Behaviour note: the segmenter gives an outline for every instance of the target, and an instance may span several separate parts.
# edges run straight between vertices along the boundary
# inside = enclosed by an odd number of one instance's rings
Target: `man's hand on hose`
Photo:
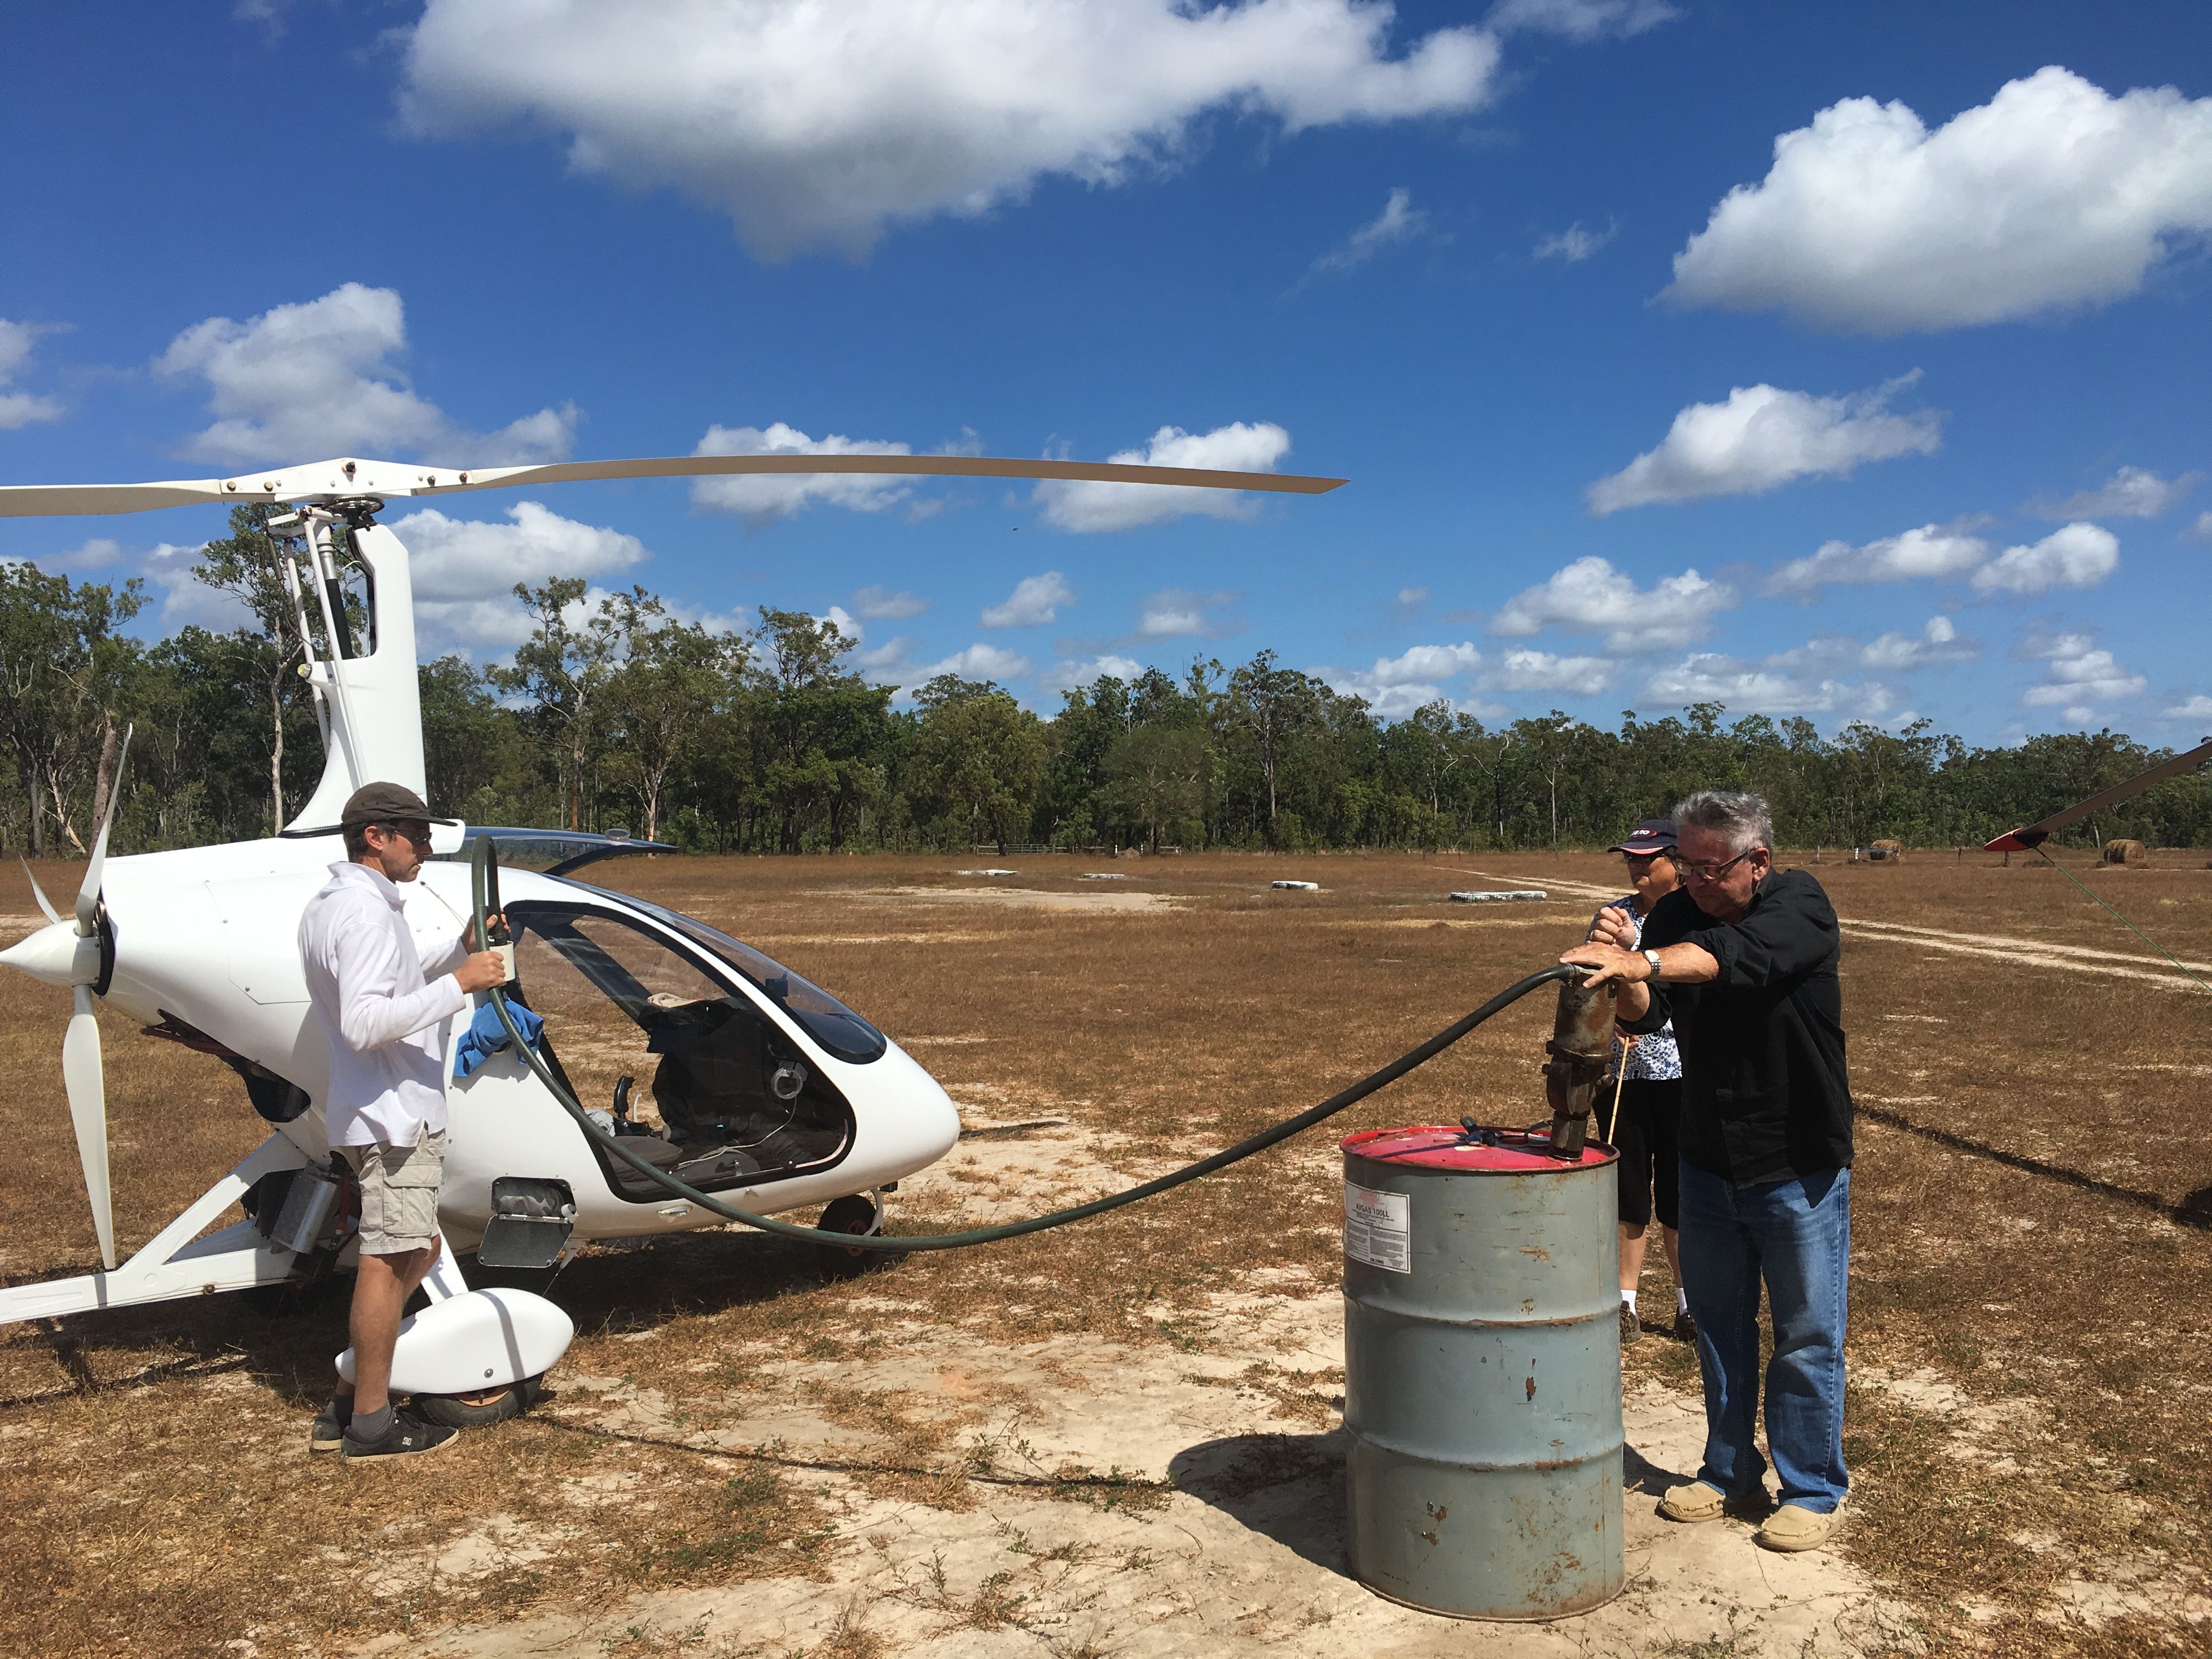
[[[471,952],[453,973],[457,983],[465,993],[476,993],[502,985],[507,981],[507,960],[498,950]]]
[[[1624,988],[1638,986],[1652,976],[1650,964],[1640,952],[1607,943],[1593,942],[1564,952],[1559,959],[1562,963],[1583,967],[1592,970],[1583,982],[1593,988],[1610,983]]]

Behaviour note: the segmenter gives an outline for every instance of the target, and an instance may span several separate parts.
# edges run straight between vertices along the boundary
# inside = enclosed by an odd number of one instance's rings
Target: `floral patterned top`
[[[1626,1078],[1631,1080],[1680,1080],[1683,1073],[1675,1036],[1670,1022],[1655,1033],[1639,1037],[1629,1047],[1616,1033],[1613,1059],[1608,1067],[1608,1078],[1620,1072],[1623,1050],[1626,1049]],[[1623,908],[1634,924],[1639,947],[1647,918],[1637,914],[1632,895],[1613,902],[1604,908]],[[1603,913],[1602,909],[1593,917],[1593,926]]]

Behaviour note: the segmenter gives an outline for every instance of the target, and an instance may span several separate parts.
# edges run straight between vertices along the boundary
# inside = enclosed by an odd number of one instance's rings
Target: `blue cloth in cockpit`
[[[487,998],[455,1046],[452,1076],[456,1081],[465,1079],[493,1055],[508,1047],[509,1038],[496,1007]],[[533,1049],[538,1049],[544,1019],[530,1009],[510,999],[507,1006],[518,1030]]]

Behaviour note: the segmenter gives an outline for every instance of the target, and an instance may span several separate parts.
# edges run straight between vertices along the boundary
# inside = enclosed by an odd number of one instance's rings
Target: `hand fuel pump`
[[[1620,1366],[1616,1152],[1589,1137],[1613,1037],[1616,994],[1563,976],[1543,1075],[1551,1123],[1533,1127],[1414,1127],[1364,1132],[1342,1142],[1346,1219],[1345,1265],[1348,1544],[1353,1573],[1382,1595],[1431,1611],[1474,1620],[1543,1620],[1587,1612],[1617,1595],[1625,1583],[1622,1402]]]

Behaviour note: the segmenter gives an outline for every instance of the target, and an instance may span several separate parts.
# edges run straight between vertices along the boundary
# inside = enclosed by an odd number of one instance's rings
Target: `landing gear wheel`
[[[825,1209],[817,1224],[820,1231],[871,1236],[880,1231],[881,1213],[875,1201],[865,1194],[852,1194],[834,1200]],[[828,1281],[850,1280],[888,1264],[890,1258],[878,1252],[828,1245],[817,1245],[817,1262],[822,1277]]]
[[[532,1377],[497,1389],[458,1395],[416,1395],[412,1406],[416,1413],[429,1423],[459,1429],[484,1427],[515,1417],[542,1396],[541,1377]]]

